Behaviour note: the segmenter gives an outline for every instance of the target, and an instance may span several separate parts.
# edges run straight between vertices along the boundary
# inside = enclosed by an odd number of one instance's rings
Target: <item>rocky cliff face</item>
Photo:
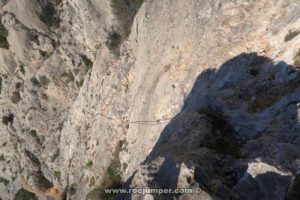
[[[201,193],[185,194],[136,194],[116,195],[116,199],[293,199],[299,199],[300,136],[299,116],[300,96],[299,88],[300,78],[300,2],[295,0],[226,0],[199,0],[143,0],[1,0],[0,5],[0,114],[2,121],[0,128],[0,199],[71,199],[78,200],[113,199],[112,195],[105,194],[104,188],[193,188]]]

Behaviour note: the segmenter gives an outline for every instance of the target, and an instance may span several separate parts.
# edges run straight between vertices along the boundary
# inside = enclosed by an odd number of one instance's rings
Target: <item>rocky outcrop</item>
[[[198,196],[186,194],[177,195],[171,194],[157,196],[148,194],[148,199],[170,199],[174,197],[185,199],[281,199],[289,198],[287,191],[292,183],[292,178],[299,173],[299,145],[298,101],[299,97],[298,86],[300,73],[282,61],[275,65],[269,58],[252,54],[242,54],[228,61],[216,70],[207,70],[199,75],[181,111],[166,127],[161,134],[159,139],[149,156],[141,165],[127,184],[132,188],[147,188],[151,189],[160,188],[174,189],[179,188],[192,188],[203,191]],[[132,195],[131,199],[141,199],[141,195]],[[230,77],[225,80],[219,77]],[[120,199],[128,198],[120,195]],[[291,199],[298,199],[294,195]],[[292,191],[298,191],[295,187]],[[203,99],[207,101],[198,101]]]

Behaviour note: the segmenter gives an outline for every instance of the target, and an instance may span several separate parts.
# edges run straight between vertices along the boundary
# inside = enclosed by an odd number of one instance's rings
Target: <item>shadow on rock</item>
[[[274,63],[270,58],[259,56],[255,53],[243,53],[226,62],[218,69],[208,69],[199,75],[180,113],[166,126],[152,151],[148,157],[141,165],[129,184],[131,188],[201,188],[201,193],[186,194],[144,195],[144,199],[200,199],[268,199],[273,200],[280,199],[300,199],[299,192],[300,188],[297,176],[300,163],[300,127],[299,123],[300,115],[300,73],[291,66],[284,62]],[[131,194],[127,199],[137,199],[142,198],[142,194]]]

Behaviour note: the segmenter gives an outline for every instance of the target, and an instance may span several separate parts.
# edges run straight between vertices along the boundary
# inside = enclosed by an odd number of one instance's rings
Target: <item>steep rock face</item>
[[[3,1],[1,13],[4,27],[1,31],[7,31],[9,48],[1,48],[1,115],[3,124],[1,126],[1,170],[1,177],[5,183],[1,189],[0,195],[2,199],[12,199],[14,195],[22,187],[35,194],[42,199],[48,196],[59,194],[65,188],[61,183],[60,161],[59,157],[61,150],[59,145],[61,136],[61,132],[67,119],[73,103],[77,97],[84,80],[88,77],[95,58],[97,49],[103,41],[104,35],[99,39],[110,19],[100,21],[97,13],[100,12],[99,3],[91,2],[83,7],[81,1],[23,1],[13,0],[11,1]],[[46,187],[40,187],[43,181],[47,182]],[[59,189],[51,190],[52,186]]]
[[[231,160],[226,158],[218,164],[232,168],[236,182],[224,188],[218,180],[205,190],[215,198],[255,198],[251,196],[243,196],[254,188],[258,190],[255,197],[263,199],[283,199],[292,177],[297,174],[299,153],[297,138],[298,122],[298,110],[296,105],[299,100],[297,89],[299,74],[289,64],[294,65],[298,55],[298,38],[297,30],[299,5],[294,2],[253,1],[199,2],[166,1],[162,4],[155,1],[147,1],[141,8],[136,18],[130,39],[137,37],[135,52],[136,62],[130,73],[133,79],[130,89],[132,104],[142,106],[131,106],[129,131],[126,138],[128,142],[121,154],[121,162],[129,163],[124,175],[129,177],[136,172],[132,179],[131,186],[136,188],[145,187],[154,188],[167,186],[171,183],[180,188],[180,183],[186,176],[183,168],[183,176],[179,170],[178,179],[174,179],[174,173],[169,173],[175,166],[188,165],[190,177],[194,178],[195,174],[194,170],[198,165],[195,156],[206,164],[206,159],[196,152],[198,147],[186,142],[182,144],[187,152],[180,152],[172,140],[165,139],[163,128],[182,106],[184,112],[196,111],[200,107],[211,107],[227,117],[228,123],[232,125],[242,144],[242,150],[248,153],[244,159]],[[176,120],[167,131],[176,142],[183,139],[175,135],[182,130],[181,121]],[[227,60],[241,52],[257,52],[257,54],[241,55],[228,63]],[[257,169],[250,177],[242,169],[245,165],[250,170]],[[165,166],[163,161],[157,161],[158,157],[174,160]],[[151,151],[156,152],[157,145],[162,149],[158,155],[153,154],[145,160]],[[154,180],[166,173],[167,183],[162,180]],[[196,127],[191,130],[184,130],[184,134],[193,134],[189,131],[201,131]],[[227,141],[220,140],[215,145],[226,145]],[[211,150],[206,153],[213,159],[215,152]],[[203,143],[208,143],[207,138],[199,139]],[[155,143],[161,139],[168,144]],[[271,172],[256,179],[257,174],[263,174]],[[193,121],[191,117],[185,116],[186,120]],[[144,162],[140,167],[136,168],[139,162]],[[258,53],[268,57],[258,57]],[[273,187],[267,184],[274,181]],[[261,147],[257,150],[254,143]],[[189,95],[193,83],[194,88]],[[217,172],[211,172],[210,177]],[[196,135],[192,141],[200,136]],[[219,66],[216,70],[210,69]],[[265,193],[271,194],[268,198]]]
[[[132,40],[137,37],[135,52],[137,60],[130,73],[133,80],[130,87],[131,105],[138,105],[133,107],[130,116],[130,121],[141,122],[130,125],[127,137],[128,141],[135,141],[129,144],[128,149],[130,149],[127,157],[129,165],[128,170],[128,175],[132,174],[136,165],[144,159],[146,155],[150,152],[166,122],[178,112],[199,73],[208,68],[217,66],[231,57],[241,52],[260,51],[268,55],[272,55],[269,39],[273,36],[272,32],[265,30],[270,26],[268,18],[279,13],[280,7],[279,3],[267,2],[236,1],[221,2],[215,1],[196,2],[168,1],[162,3],[154,1],[145,3],[138,14],[131,34]],[[155,126],[148,125],[147,121],[154,122]],[[143,149],[142,153],[133,149]],[[266,10],[262,14],[259,10]],[[174,12],[178,9],[182,12]],[[158,119],[162,123],[156,123]],[[258,13],[254,17],[253,13]]]
[[[134,67],[129,71],[133,80],[129,88],[130,98],[130,106],[139,104],[142,106],[131,106],[129,121],[138,122],[130,124],[127,135],[128,145],[128,152],[123,154],[124,162],[129,163],[126,175],[130,176],[135,170],[137,164],[143,161],[152,149],[162,130],[170,119],[179,111],[188,95],[198,75],[206,69],[217,67],[230,58],[243,52],[257,52],[262,55],[268,56],[276,62],[283,60],[290,64],[294,63],[293,59],[298,50],[297,45],[297,37],[285,42],[284,39],[289,30],[297,29],[298,20],[297,13],[298,7],[291,2],[255,1],[203,1],[199,2],[193,1],[184,2],[180,1],[167,1],[163,3],[154,1],[144,3],[136,17],[130,39],[135,46],[134,51],[136,59]],[[190,108],[206,106],[210,103],[215,104],[214,98],[208,99],[202,94],[190,99]],[[220,86],[230,80],[230,72],[223,76],[219,74],[218,79]],[[205,85],[201,81],[199,93],[206,91]]]
[[[297,176],[299,172],[299,102],[299,71],[283,62],[275,65],[270,59],[253,53],[248,54],[242,54],[226,62],[217,70],[206,70],[199,75],[181,111],[164,129],[150,154],[128,181],[126,185],[132,188],[188,188],[201,189],[202,193],[158,196],[148,194],[148,199],[160,199],[176,197],[186,199],[284,199],[297,191],[295,188],[287,193],[288,188],[292,186],[292,178]],[[131,198],[136,199],[143,198],[135,193]],[[219,77],[229,77],[225,81]],[[120,199],[129,198],[120,195]],[[290,199],[298,199],[297,195]],[[207,101],[198,101],[205,98]]]
[[[299,1],[240,1],[148,0],[144,1],[94,0],[83,1],[77,0],[10,0],[1,2],[1,21],[8,33],[0,26],[1,75],[0,86],[2,124],[0,128],[0,168],[0,198],[11,199],[16,195],[27,195],[42,199],[47,197],[72,199],[103,198],[102,193],[109,179],[128,181],[124,186],[152,188],[162,187],[181,188],[186,187],[201,188],[202,192],[193,196],[179,195],[175,198],[218,199],[237,198],[283,199],[287,190],[292,197],[295,184],[288,188],[299,167],[299,153],[298,128],[299,74],[295,69],[299,66]],[[145,196],[133,195],[119,198],[156,199],[160,196],[150,195]],[[100,185],[100,194],[96,193]],[[250,193],[255,196],[244,196]]]

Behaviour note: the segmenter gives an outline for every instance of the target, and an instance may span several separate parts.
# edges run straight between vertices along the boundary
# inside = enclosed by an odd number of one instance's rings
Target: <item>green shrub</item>
[[[11,98],[11,101],[15,104],[19,103],[21,100],[21,96],[19,92],[20,91],[14,91]]]
[[[93,63],[87,56],[83,55],[81,55],[81,58],[87,69],[91,69],[93,65]]]
[[[2,123],[7,126],[11,121],[12,123],[14,118],[13,114],[8,114],[10,115],[4,116],[2,118]]]
[[[59,171],[54,171],[54,175],[53,173],[54,177],[57,177],[55,178],[60,179],[61,175],[61,172]]]
[[[39,35],[34,32],[31,32],[28,37],[29,37],[29,40],[32,41],[38,45],[40,45],[39,36]]]
[[[37,135],[37,134],[36,130],[30,130],[29,133],[32,137],[36,137]]]
[[[129,37],[128,36],[129,34],[131,29],[134,18],[139,9],[142,4],[144,0],[132,0],[128,1],[122,0],[112,0],[111,2],[111,6],[114,14],[118,20],[124,33],[122,34],[123,38]]]
[[[36,141],[37,143],[41,145],[42,143],[42,142],[37,133],[36,130],[30,130],[29,133]]]
[[[122,187],[122,181],[120,169],[121,166],[119,158],[119,154],[123,143],[121,140],[117,145],[114,152],[113,153],[113,159],[107,169],[105,176],[102,181],[101,186],[97,187],[93,190],[87,195],[87,200],[96,200],[100,199],[107,200],[113,200],[115,195],[116,194],[113,194],[105,193],[105,189],[114,188],[112,189],[117,189]]]
[[[19,190],[15,195],[14,200],[37,200],[39,199],[35,196],[36,195],[32,193],[23,189]]]
[[[15,84],[15,89],[18,90],[22,87],[22,83],[20,82],[19,82]]]
[[[40,86],[40,82],[38,81],[36,77],[32,77],[31,79],[31,83],[34,85],[39,87]]]
[[[8,31],[2,23],[0,25],[0,36],[2,37],[6,37],[4,38],[8,37]]]
[[[77,189],[78,186],[76,184],[72,184],[69,189],[69,193],[70,195],[74,195],[76,193]]]
[[[294,38],[299,35],[300,31],[296,30],[289,30],[288,34],[286,35],[284,41],[285,39],[285,42],[292,40]]]
[[[86,167],[90,168],[91,166],[92,168],[93,162],[93,161],[89,160],[88,162],[87,160]]]
[[[25,69],[23,65],[21,65],[20,67],[20,71],[24,76],[25,74]]]
[[[73,73],[69,70],[67,74],[68,82],[73,82],[75,79]]]
[[[120,44],[121,44],[123,40],[127,38],[130,32],[134,19],[135,16],[138,11],[144,0],[132,0],[128,1],[122,0],[111,0],[111,5],[113,12],[117,19],[121,27],[118,30],[118,32],[114,30],[110,31],[107,38],[106,44],[109,49],[109,50],[118,55],[119,51]]]
[[[298,175],[299,176],[294,177],[292,184],[290,185],[287,191],[285,200],[296,200],[300,199],[300,176]]]
[[[83,85],[84,81],[85,80],[79,80],[81,81],[76,81],[76,85],[78,89],[79,88]]]
[[[42,86],[47,86],[50,81],[45,75],[43,75],[39,77],[39,82],[41,85]]]
[[[119,47],[122,41],[121,35],[117,32],[116,31],[112,31],[108,33],[108,35],[107,39],[106,44],[109,50],[115,53],[118,53]]]
[[[51,54],[49,52],[45,51],[39,50],[41,57],[45,59],[49,58]]]
[[[36,77],[32,77],[31,79],[31,83],[35,86],[40,87],[46,87],[50,81],[47,77],[48,76],[43,75],[41,76],[39,76],[39,81]]]
[[[61,19],[60,18],[59,14],[57,8],[58,10],[58,5],[59,5],[61,1],[48,0],[46,4],[44,5],[42,10],[40,16],[41,21],[45,23],[48,27],[56,29],[59,28]]]
[[[119,176],[120,170],[120,165],[119,161],[112,161],[107,170],[107,173],[108,177],[113,178]]]
[[[6,187],[9,183],[9,180],[6,179],[2,177],[0,177],[0,183],[3,183]]]
[[[66,77],[67,78],[66,82],[69,83],[74,81],[75,79],[75,78],[71,70],[70,70],[67,72],[62,73],[61,77]]]
[[[0,37],[0,48],[7,49],[9,49],[9,44],[6,38],[3,38],[1,35]]]
[[[25,148],[25,153],[26,155],[32,162],[33,163],[39,166],[41,165],[41,164],[38,158],[31,152],[26,149]]]
[[[2,23],[1,22],[1,18],[0,21],[0,48],[9,49],[9,44],[7,40],[8,34],[9,34],[8,31]]]

